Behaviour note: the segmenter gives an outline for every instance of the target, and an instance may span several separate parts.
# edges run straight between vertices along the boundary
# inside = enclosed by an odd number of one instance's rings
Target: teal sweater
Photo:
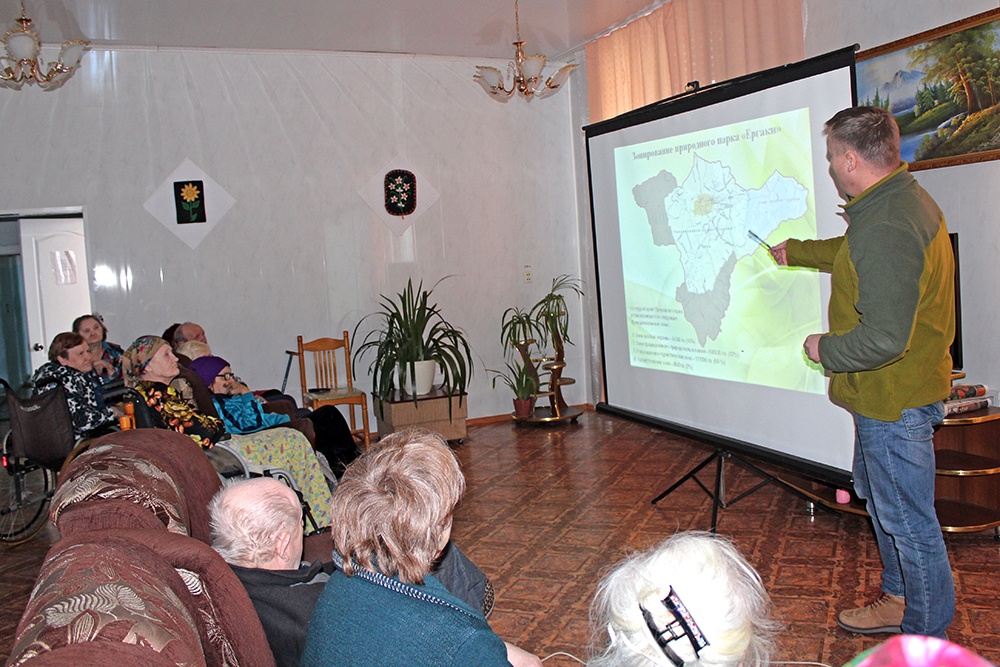
[[[312,615],[301,667],[336,667],[340,666],[391,667],[509,667],[505,644],[490,628],[481,611],[475,610],[453,595],[431,574],[425,576],[423,585],[404,584],[395,578],[357,568],[350,578],[339,568],[332,573]],[[334,562],[339,562],[339,555],[334,553]]]
[[[910,176],[906,163],[842,207],[849,224],[845,236],[821,241],[787,241],[788,265],[810,267],[831,272],[830,331],[819,340],[821,364],[832,373],[831,398],[865,417],[887,421],[899,421],[903,409],[919,407],[944,399],[949,392],[952,364],[949,349],[954,337],[954,259],[943,214],[928,193]]]

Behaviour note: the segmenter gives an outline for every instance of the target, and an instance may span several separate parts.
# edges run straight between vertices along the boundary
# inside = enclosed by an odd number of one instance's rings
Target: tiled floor
[[[584,658],[592,642],[587,609],[601,571],[627,551],[645,548],[677,530],[709,528],[712,502],[695,483],[689,481],[655,507],[649,501],[712,452],[708,448],[639,424],[589,412],[576,423],[558,427],[519,427],[507,422],[474,426],[458,451],[468,482],[468,493],[457,511],[453,537],[494,581],[498,598],[489,622],[501,636],[543,656],[562,650]],[[780,638],[781,660],[819,661],[836,667],[880,639],[857,636],[836,629],[835,611],[862,598],[867,587],[878,584],[878,554],[866,519],[852,514],[810,513],[805,501],[777,487],[767,486],[721,512],[718,531],[731,537],[762,575],[785,629]],[[1000,663],[1000,545],[990,533],[946,536],[956,579],[958,611],[949,632],[950,639]],[[5,658],[43,554],[57,536],[51,526],[30,544],[0,550],[0,657]],[[726,465],[729,499],[756,483],[756,479],[736,465]],[[546,662],[547,667],[578,664],[559,655]],[[699,476],[710,486],[714,466]]]

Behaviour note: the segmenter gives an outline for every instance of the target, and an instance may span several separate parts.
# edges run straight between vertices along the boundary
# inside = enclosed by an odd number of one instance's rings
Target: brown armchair
[[[9,666],[40,658],[45,664],[62,665],[183,664],[215,666],[274,667],[274,658],[248,596],[233,572],[215,551],[196,539],[160,530],[118,530],[87,532],[61,540],[49,551],[18,628]]]

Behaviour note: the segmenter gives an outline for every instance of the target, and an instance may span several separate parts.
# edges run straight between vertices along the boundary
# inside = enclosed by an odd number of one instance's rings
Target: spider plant
[[[500,337],[505,354],[515,351],[521,351],[521,348],[546,335],[546,330],[530,313],[517,307],[510,307],[503,313]]]
[[[493,376],[492,387],[496,388],[497,381],[501,380],[512,390],[515,399],[524,400],[533,398],[538,391],[539,383],[537,371],[532,363],[527,366],[523,364],[506,362],[507,371],[487,369]]]
[[[409,279],[406,288],[393,299],[381,294],[381,310],[365,316],[354,329],[354,337],[363,323],[370,318],[376,318],[380,324],[368,333],[353,355],[356,369],[359,360],[371,350],[375,355],[368,368],[373,380],[373,392],[380,402],[388,400],[396,388],[396,370],[398,366],[407,377],[414,377],[416,361],[435,361],[442,377],[442,391],[449,396],[458,395],[461,402],[473,373],[471,350],[464,333],[445,320],[437,304],[431,302],[432,292],[440,280],[429,289],[424,289],[421,281],[415,288]]]
[[[556,349],[561,349],[563,342],[573,344],[570,339],[568,330],[569,326],[568,310],[563,292],[574,292],[579,296],[583,295],[580,280],[564,274],[553,279],[550,292],[532,307],[529,313],[540,327],[542,344],[551,341]]]

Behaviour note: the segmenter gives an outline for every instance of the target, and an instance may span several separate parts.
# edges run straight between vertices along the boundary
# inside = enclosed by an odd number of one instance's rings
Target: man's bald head
[[[300,563],[302,551],[302,512],[297,496],[288,486],[271,477],[260,477],[226,484],[215,496],[209,504],[212,546],[228,563],[243,567],[267,569],[296,569]]]
[[[185,322],[175,329],[172,342],[175,347],[185,342],[194,341],[207,344],[207,339],[204,329],[198,324],[191,322]]]

